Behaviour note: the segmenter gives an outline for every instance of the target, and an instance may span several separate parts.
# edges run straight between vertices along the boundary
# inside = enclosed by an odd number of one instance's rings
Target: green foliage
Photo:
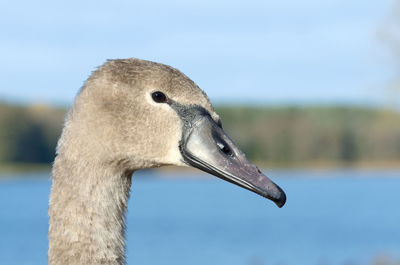
[[[215,109],[222,119],[223,127],[244,151],[251,160],[268,163],[274,163],[287,165],[321,161],[326,162],[352,163],[361,161],[368,162],[396,161],[400,162],[400,114],[394,111],[365,108],[343,107],[254,107],[222,106]],[[21,106],[5,104],[0,104],[0,163],[48,163],[54,161],[55,147],[60,134],[66,110],[61,108],[54,108],[46,106]]]
[[[371,162],[400,161],[400,114],[394,111],[365,108],[345,107],[285,107],[271,108],[249,107],[220,107],[215,110],[220,114],[224,127],[235,141],[239,144],[250,159],[267,162],[278,163],[298,163],[322,161],[327,162],[350,163],[360,161]]]
[[[0,162],[5,163],[15,162],[28,163],[48,163],[54,160],[55,147],[60,134],[65,110],[61,109],[52,108],[44,106],[31,106],[27,107],[4,104],[0,104]]]

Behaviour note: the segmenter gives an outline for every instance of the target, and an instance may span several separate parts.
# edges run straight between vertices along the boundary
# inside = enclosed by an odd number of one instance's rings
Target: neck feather
[[[110,264],[120,265],[125,263],[124,251],[125,247],[124,233],[125,229],[125,215],[130,188],[132,171],[116,170],[112,167],[107,167],[96,165],[91,165],[82,161],[70,161],[59,155],[55,161],[53,169],[53,183],[50,198],[49,214],[50,218],[49,239],[49,265],[69,264],[73,265],[84,264]]]

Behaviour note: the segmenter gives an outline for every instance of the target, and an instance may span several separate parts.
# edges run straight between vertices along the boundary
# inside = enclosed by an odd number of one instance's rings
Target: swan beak
[[[203,113],[198,113],[191,118],[190,126],[184,126],[183,138],[180,143],[180,151],[186,163],[192,166],[235,184],[258,194],[275,202],[278,207],[282,207],[286,201],[286,196],[283,190],[268,178],[254,165],[246,158],[244,153],[240,150],[226,134],[223,130],[210,116]]]

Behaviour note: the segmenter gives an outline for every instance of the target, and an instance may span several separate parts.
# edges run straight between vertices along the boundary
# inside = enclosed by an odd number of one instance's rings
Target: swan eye
[[[163,103],[167,102],[167,98],[165,94],[159,91],[157,91],[152,93],[152,98],[155,102],[159,103]]]

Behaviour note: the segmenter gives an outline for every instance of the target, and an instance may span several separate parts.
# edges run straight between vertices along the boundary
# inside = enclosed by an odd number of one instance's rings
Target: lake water
[[[286,191],[288,198],[287,204],[280,210],[272,202],[224,181],[210,177],[203,178],[183,177],[176,179],[160,179],[155,177],[163,173],[152,171],[138,172],[134,175],[127,219],[127,263],[145,265],[222,265],[299,265],[372,264],[377,257],[386,257],[400,261],[400,171],[364,171],[356,170],[310,171],[269,171],[269,175]],[[47,264],[48,195],[51,183],[45,175],[0,181],[0,264]]]

